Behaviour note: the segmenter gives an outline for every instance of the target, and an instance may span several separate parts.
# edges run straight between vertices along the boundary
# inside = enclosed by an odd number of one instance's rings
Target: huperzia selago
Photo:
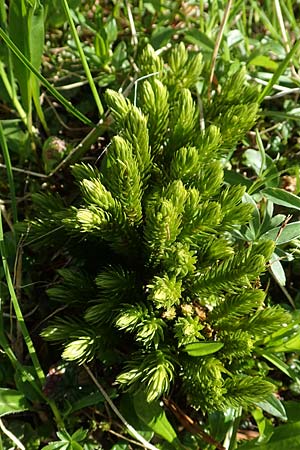
[[[265,270],[274,246],[273,241],[265,240],[246,245],[236,241],[232,232],[248,222],[252,214],[252,205],[243,201],[244,187],[239,185],[226,185],[223,180],[222,160],[253,125],[257,111],[257,89],[246,84],[243,70],[232,76],[210,102],[204,103],[201,112],[193,94],[194,87],[201,78],[201,55],[189,55],[182,44],[172,50],[164,62],[149,45],[142,52],[139,63],[141,75],[160,72],[138,84],[137,106],[117,92],[107,91],[106,100],[114,120],[115,132],[100,168],[86,164],[75,164],[73,174],[82,194],[76,205],[66,208],[58,197],[40,194],[34,197],[42,213],[31,225],[31,232],[40,243],[55,237],[56,245],[63,245],[70,254],[76,250],[72,266],[61,271],[62,283],[49,290],[50,299],[70,304],[78,317],[55,318],[42,333],[45,339],[60,343],[64,346],[62,358],[81,364],[95,359],[113,368],[120,389],[134,393],[144,391],[149,403],[168,394],[172,385],[195,408],[204,412],[242,406],[246,407],[267,397],[274,389],[272,381],[264,379],[257,366],[257,349],[261,348],[265,334],[276,330],[289,320],[289,315],[282,308],[264,305],[266,294],[259,286],[259,277]],[[93,265],[85,254],[93,252]]]

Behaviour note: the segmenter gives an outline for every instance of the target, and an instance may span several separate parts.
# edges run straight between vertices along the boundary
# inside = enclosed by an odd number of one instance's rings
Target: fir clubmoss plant
[[[265,306],[265,292],[259,288],[259,276],[265,269],[274,247],[273,241],[263,240],[248,245],[235,240],[233,231],[248,223],[252,215],[252,205],[241,201],[246,190],[241,186],[224,185],[221,158],[227,154],[253,125],[258,107],[258,91],[245,83],[243,71],[232,76],[210,102],[203,102],[203,118],[193,97],[193,88],[201,76],[201,55],[189,55],[182,44],[172,50],[166,63],[148,45],[140,57],[141,75],[160,72],[138,85],[138,107],[116,92],[107,91],[106,99],[112,113],[117,134],[113,137],[100,170],[90,165],[78,164],[73,167],[73,174],[80,188],[81,198],[76,205],[66,208],[60,199],[40,194],[35,199],[42,212],[39,219],[31,224],[31,233],[37,243],[54,240],[75,255],[73,266],[60,272],[65,281],[49,291],[50,299],[71,304],[79,317],[56,318],[43,332],[44,339],[62,344],[64,359],[84,363],[96,359],[111,368],[120,387],[133,393],[144,390],[148,403],[168,394],[174,384],[188,400],[189,404],[204,412],[223,409],[228,406],[245,407],[269,397],[274,385],[260,374],[256,361],[264,336],[289,321],[289,316],[282,308]],[[205,129],[199,125],[204,118]]]

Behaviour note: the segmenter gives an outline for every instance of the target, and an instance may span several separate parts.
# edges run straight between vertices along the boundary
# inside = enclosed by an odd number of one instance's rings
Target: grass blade
[[[24,56],[30,59],[29,36],[29,31],[28,22],[30,5],[24,2],[26,0],[11,0],[9,4],[9,36],[16,46],[17,46]],[[27,118],[28,124],[31,124],[31,104],[30,81],[30,72],[26,66],[14,55],[12,55],[14,73],[18,83],[22,104],[27,114]]]
[[[100,117],[103,115],[104,111],[101,101],[90,70],[78,36],[70,11],[67,0],[62,0],[62,2],[66,16],[70,26],[72,34],[74,40],[84,69],[91,89],[93,96],[99,112]]]
[[[17,57],[41,82],[51,94],[57,100],[66,108],[66,110],[83,123],[92,127],[97,126],[76,108],[48,82],[48,81],[31,63],[22,53],[12,41],[2,28],[0,28],[0,36],[6,44],[10,49]]]
[[[9,80],[4,68],[4,66],[2,62],[0,62],[0,76],[4,85],[5,88],[11,100],[13,105],[26,127],[27,127],[27,117],[26,113],[23,108],[16,95],[15,90],[12,84]]]
[[[2,222],[2,212],[0,212],[0,253],[2,258],[2,262],[5,276],[12,302],[19,325],[25,342],[27,346],[30,356],[38,378],[42,387],[45,381],[45,376],[39,362],[33,343],[30,336],[19,304],[13,285],[11,277],[7,260],[6,249],[4,239],[3,229]]]
[[[16,201],[15,188],[13,176],[11,162],[9,152],[2,125],[2,123],[0,120],[0,145],[2,149],[4,160],[6,167],[7,174],[10,192],[11,194],[11,202],[13,218],[14,223],[18,222],[17,213],[17,205]]]
[[[29,58],[34,67],[38,70],[41,66],[44,47],[45,36],[44,19],[44,8],[42,4],[37,4],[31,12],[29,30],[30,28],[29,38],[30,58]],[[39,81],[31,72],[30,81],[30,85],[32,98],[34,103],[37,114],[45,131],[49,134],[50,133],[44,116],[43,110],[40,104],[40,86]]]
[[[289,63],[298,49],[300,44],[299,40],[292,48],[285,58],[279,65],[277,69],[268,83],[261,93],[258,100],[260,104],[264,99],[269,94],[272,89],[273,85],[276,84],[280,76],[283,74]]]

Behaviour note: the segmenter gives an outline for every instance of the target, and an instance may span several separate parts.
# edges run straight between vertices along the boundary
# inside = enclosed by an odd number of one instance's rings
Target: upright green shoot
[[[10,273],[8,264],[3,232],[2,219],[2,212],[0,215],[0,250],[4,272],[7,284],[13,305],[18,322],[25,342],[27,346],[30,356],[38,378],[42,387],[43,383],[44,385],[45,380],[45,376],[39,362],[35,349],[26,325],[19,303],[16,294],[14,290],[12,279]]]
[[[83,50],[76,30],[74,22],[71,15],[67,0],[62,0],[62,2],[65,12],[72,34],[74,40],[81,60],[84,69],[93,95],[96,104],[99,112],[100,117],[103,115],[104,111],[97,89],[95,85],[94,80],[92,75]]]

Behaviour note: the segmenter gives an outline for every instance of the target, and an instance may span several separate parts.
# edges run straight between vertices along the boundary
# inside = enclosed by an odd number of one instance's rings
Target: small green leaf
[[[197,342],[195,343],[187,344],[185,347],[185,351],[191,356],[195,356],[195,357],[208,355],[216,352],[221,349],[224,345],[224,343],[220,342]]]
[[[0,388],[0,417],[9,414],[25,411],[29,409],[26,400],[25,396],[17,391],[12,389]]]
[[[273,60],[268,57],[269,56],[263,55],[257,55],[259,56],[255,56],[251,61],[250,59],[249,64],[257,66],[266,68],[267,69],[275,70],[278,68],[278,64]]]
[[[268,398],[263,401],[256,403],[255,404],[272,416],[280,418],[282,420],[287,420],[287,416],[285,408],[283,404],[275,395],[271,394]]]
[[[280,285],[284,287],[286,283],[286,279],[284,270],[280,261],[280,260],[279,256],[275,253],[272,254],[270,261],[270,270],[275,279],[278,283]]]
[[[288,224],[284,227],[277,227],[270,230],[265,233],[261,236],[261,239],[269,239],[274,241],[276,240],[277,245],[279,245],[287,243],[294,239],[298,238],[300,235],[300,221],[296,222],[295,222]]]
[[[268,199],[275,203],[275,204],[295,209],[300,210],[300,197],[292,193],[290,193],[282,189],[273,187],[263,189],[261,193]]]
[[[72,440],[74,440],[79,442],[84,440],[87,436],[87,431],[81,428],[77,430],[72,434]]]

